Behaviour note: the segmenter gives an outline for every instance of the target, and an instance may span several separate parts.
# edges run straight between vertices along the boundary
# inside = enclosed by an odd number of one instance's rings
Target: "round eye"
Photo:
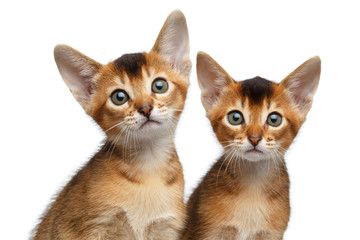
[[[278,127],[282,122],[282,116],[279,114],[274,112],[269,115],[267,120],[267,124],[271,125],[269,126]]]
[[[230,124],[235,125],[239,125],[243,123],[244,121],[244,119],[242,113],[239,111],[233,111],[228,114],[228,120]]]
[[[129,98],[126,92],[122,90],[118,90],[114,91],[111,95],[111,98],[112,102],[116,105],[121,105],[127,102]]]
[[[155,93],[165,93],[168,89],[168,83],[163,79],[158,78],[158,79],[155,80],[152,84],[152,91]]]

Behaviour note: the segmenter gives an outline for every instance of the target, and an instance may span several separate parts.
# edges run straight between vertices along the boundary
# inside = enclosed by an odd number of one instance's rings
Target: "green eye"
[[[228,114],[228,120],[230,124],[235,125],[239,125],[243,123],[244,121],[244,119],[242,113],[239,111],[233,111]]]
[[[152,91],[155,93],[165,93],[168,89],[168,84],[165,79],[157,78],[159,79],[155,79],[155,80],[152,84]]]
[[[282,122],[282,116],[279,114],[275,112],[269,115],[267,120],[267,124],[271,125],[269,126],[278,127]]]
[[[112,102],[116,105],[121,105],[127,102],[129,98],[126,92],[122,90],[118,90],[114,91],[111,95],[111,98]]]

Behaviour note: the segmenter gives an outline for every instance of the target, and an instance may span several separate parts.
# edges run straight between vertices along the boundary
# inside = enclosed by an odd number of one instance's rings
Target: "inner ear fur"
[[[99,71],[101,69],[102,65],[90,58],[76,50],[66,45],[57,45],[54,50],[54,57],[59,71],[64,81],[69,88],[75,98],[85,110],[87,110],[91,94],[92,94],[95,88],[94,78]]]
[[[285,78],[281,83],[289,92],[291,96],[293,101],[300,111],[306,114],[310,110],[312,102],[313,97],[317,90],[320,78],[321,68],[321,60],[318,56],[314,56],[316,57],[311,58],[305,62],[296,69]]]
[[[155,52],[159,54],[165,58],[168,62],[184,76],[187,78],[189,78],[191,70],[191,63],[189,55],[190,50],[189,39],[189,35],[186,20],[184,14],[179,10],[175,10],[168,16],[161,30],[151,51]]]
[[[207,54],[203,52],[199,52],[197,55],[197,73],[198,83],[201,90],[201,96],[203,105],[207,111],[208,110],[211,109],[218,99],[223,91],[224,87],[234,82],[228,73],[212,58]]]

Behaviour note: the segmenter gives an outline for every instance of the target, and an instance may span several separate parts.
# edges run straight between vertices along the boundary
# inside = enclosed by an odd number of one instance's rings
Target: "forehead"
[[[117,70],[121,73],[126,73],[129,77],[134,78],[141,77],[142,69],[143,66],[146,66],[147,62],[147,61],[146,57],[144,53],[135,53],[131,54],[125,54],[120,57],[114,61],[114,65]]]
[[[108,64],[108,66],[112,75],[111,79],[115,81],[109,81],[109,84],[112,85],[129,86],[138,88],[144,85],[144,81],[146,81],[155,74],[153,64],[154,66],[154,58],[148,56],[150,55],[144,52],[142,53],[137,53],[125,54],[113,61]]]
[[[260,77],[256,77],[254,78],[242,81],[238,83],[238,90],[240,94],[240,96],[244,99],[248,99],[250,104],[258,104],[263,103],[264,100],[269,99],[270,99],[274,92],[273,91],[274,83],[270,81]]]
[[[280,102],[282,107],[286,107],[288,102],[289,102],[284,93],[284,88],[279,84],[260,77],[254,77],[256,78],[249,79],[242,81],[235,81],[226,88],[219,103],[219,107],[214,109],[214,113],[222,115],[223,110],[236,109],[243,111],[245,108],[253,114],[261,111],[265,108],[271,108],[269,107],[279,106]]]
[[[128,83],[137,85],[142,84],[145,79],[151,78],[159,74],[161,75],[157,77],[168,77],[168,80],[180,78],[174,72],[170,65],[159,55],[155,53],[151,52],[149,53],[144,52],[138,53],[125,54],[109,64],[110,67],[115,75],[120,77],[122,82],[124,83],[124,79],[128,79]]]

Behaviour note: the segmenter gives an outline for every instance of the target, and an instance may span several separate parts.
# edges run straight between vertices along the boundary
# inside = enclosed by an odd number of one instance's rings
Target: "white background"
[[[66,43],[102,63],[106,63],[126,53],[150,50],[167,15],[174,9],[182,9],[187,19],[190,36],[193,67],[188,99],[177,131],[176,144],[184,168],[187,197],[200,178],[222,152],[213,134],[200,102],[200,93],[196,82],[195,61],[197,51],[205,51],[220,63],[235,79],[242,80],[258,75],[271,80],[279,81],[303,62],[314,55],[319,55],[322,60],[322,71],[319,89],[315,96],[313,107],[299,135],[286,156],[291,182],[291,195],[292,215],[284,239],[359,239],[360,215],[359,111],[360,63],[360,7],[353,1],[177,1],[9,1],[0,3],[0,147],[0,239],[26,239],[53,196],[69,179],[98,149],[104,136],[72,96],[60,77],[53,58],[53,47],[59,43]]]

